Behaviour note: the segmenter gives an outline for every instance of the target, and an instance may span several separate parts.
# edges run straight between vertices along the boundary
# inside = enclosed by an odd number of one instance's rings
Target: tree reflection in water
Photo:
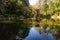
[[[35,29],[34,27],[30,29],[28,36],[26,36],[24,40],[55,40],[51,33],[46,34],[48,33],[44,33],[40,34],[36,29],[36,27]]]

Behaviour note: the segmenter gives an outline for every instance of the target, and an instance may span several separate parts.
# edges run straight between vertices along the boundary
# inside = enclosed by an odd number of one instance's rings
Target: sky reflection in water
[[[37,32],[35,28],[31,28],[29,34],[24,40],[48,40],[49,39],[49,40],[54,40],[54,38],[53,37],[52,34],[49,33],[48,35],[47,34],[45,35],[45,34],[42,34],[43,35],[39,34],[39,32]],[[49,38],[47,39],[47,38]],[[46,35],[47,35],[47,36]]]

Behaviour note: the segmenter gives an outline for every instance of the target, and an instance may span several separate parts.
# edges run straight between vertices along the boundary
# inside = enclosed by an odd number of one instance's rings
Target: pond
[[[40,32],[38,32],[39,28],[32,27],[29,32],[28,36],[27,36],[22,40],[55,40],[53,36],[51,35],[53,34],[47,33],[49,34],[45,33],[40,34]],[[37,29],[37,30],[36,31],[36,29]]]

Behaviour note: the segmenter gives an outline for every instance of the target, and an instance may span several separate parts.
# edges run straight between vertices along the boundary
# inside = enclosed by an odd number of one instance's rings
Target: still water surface
[[[24,40],[55,40],[53,36],[51,35],[53,34],[48,33],[48,36],[47,33],[41,34],[36,30],[37,29],[33,27],[33,28],[30,29],[28,36],[26,36]]]

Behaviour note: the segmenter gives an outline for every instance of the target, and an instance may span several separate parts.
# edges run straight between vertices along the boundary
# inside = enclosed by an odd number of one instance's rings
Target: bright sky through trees
[[[39,1],[37,0],[29,0],[30,5],[37,5],[35,4]]]

